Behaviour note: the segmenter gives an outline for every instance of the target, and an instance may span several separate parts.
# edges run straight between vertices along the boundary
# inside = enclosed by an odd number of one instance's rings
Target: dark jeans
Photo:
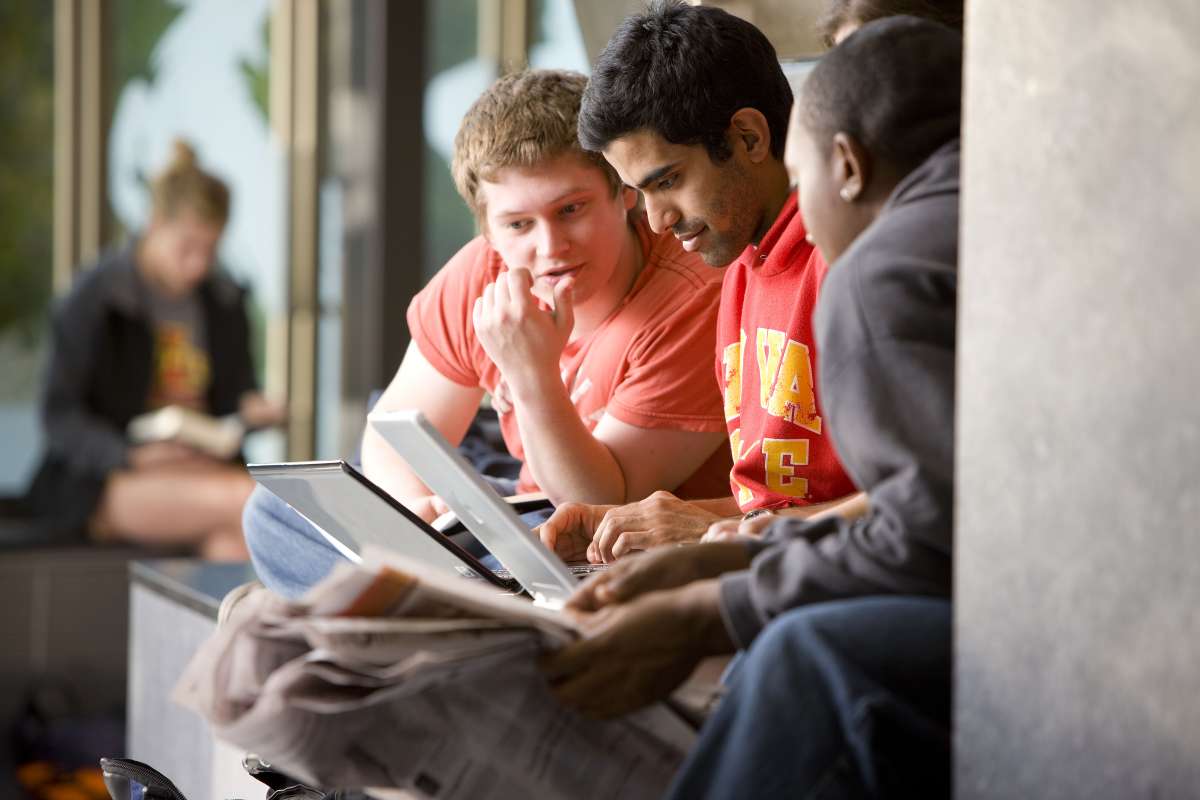
[[[951,606],[946,600],[905,597],[874,597],[805,606],[774,619],[740,658],[726,681],[728,690],[674,782],[669,798],[937,798],[950,796]]]

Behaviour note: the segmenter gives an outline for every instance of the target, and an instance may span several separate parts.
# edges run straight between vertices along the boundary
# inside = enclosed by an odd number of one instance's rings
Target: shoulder
[[[828,342],[845,339],[900,340],[953,343],[957,278],[957,197],[932,197],[920,203],[888,210],[872,225],[830,269],[822,288],[818,311],[818,324]]]
[[[473,296],[479,294],[485,285],[494,281],[504,267],[501,257],[484,236],[480,235],[471,240],[456,252],[438,271],[417,296],[427,298],[433,295],[462,296]]]
[[[136,285],[137,280],[131,246],[109,249],[80,271],[68,291],[56,305],[57,313],[64,314],[98,313],[109,306],[128,306],[132,308],[136,303],[137,292]]]
[[[490,281],[503,269],[503,262],[499,254],[483,235],[478,235],[467,243],[454,254],[439,271],[438,275],[452,275],[457,278],[468,277],[485,277]]]
[[[202,284],[204,294],[218,307],[224,309],[233,309],[241,306],[248,291],[246,287],[225,270],[219,267],[215,267]]]

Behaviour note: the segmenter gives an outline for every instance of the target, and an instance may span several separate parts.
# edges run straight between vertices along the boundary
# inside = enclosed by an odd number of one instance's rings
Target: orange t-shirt
[[[596,331],[567,345],[560,359],[561,375],[573,404],[590,432],[605,413],[633,426],[700,432],[724,432],[723,400],[711,368],[722,274],[683,249],[672,234],[654,235],[641,215],[634,223],[643,251],[643,267],[628,295]],[[410,332],[421,353],[436,369],[453,382],[494,392],[502,376],[477,339],[472,322],[473,303],[507,266],[483,236],[465,245],[412,301],[407,316]],[[685,497],[723,496],[728,493],[729,452],[720,447],[676,492]],[[525,461],[515,413],[500,415],[502,435],[511,454]],[[527,463],[523,466],[518,486],[520,492],[538,490]]]

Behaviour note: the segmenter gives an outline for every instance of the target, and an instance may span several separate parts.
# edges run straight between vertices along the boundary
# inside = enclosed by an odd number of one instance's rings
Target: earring
[[[843,187],[840,191],[840,196],[843,201],[847,202],[851,202],[853,199],[853,193],[849,187]]]

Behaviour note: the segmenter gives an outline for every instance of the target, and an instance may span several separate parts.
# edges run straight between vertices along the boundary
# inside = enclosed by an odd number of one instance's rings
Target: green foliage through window
[[[48,2],[0,2],[0,288],[0,335],[16,335],[31,347],[40,335],[50,294],[52,267],[53,171],[53,114],[54,92],[53,61],[53,4]]]

